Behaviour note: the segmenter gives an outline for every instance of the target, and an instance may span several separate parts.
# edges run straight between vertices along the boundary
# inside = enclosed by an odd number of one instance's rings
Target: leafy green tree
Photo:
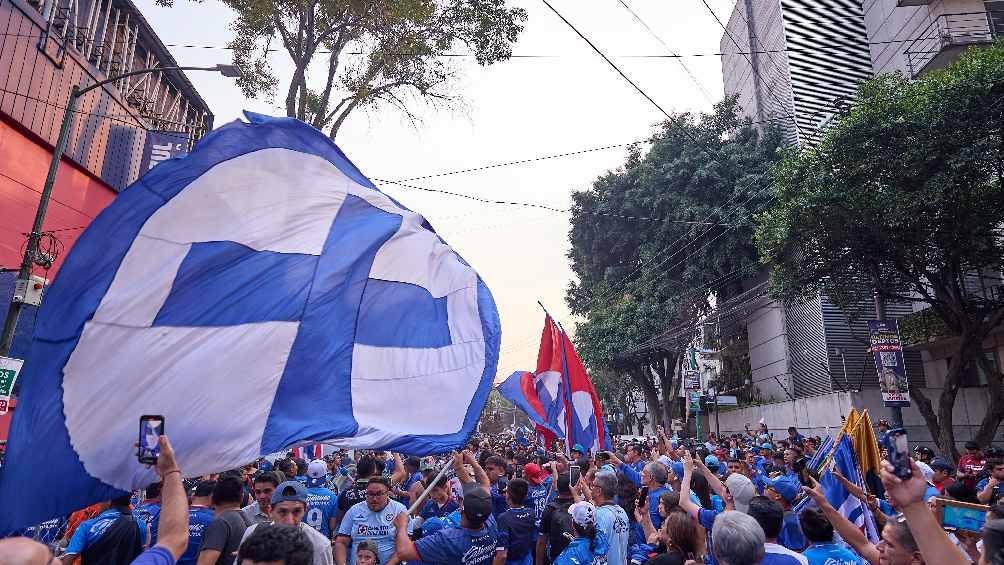
[[[291,79],[284,87],[286,115],[303,120],[335,137],[349,115],[356,110],[386,105],[399,109],[414,123],[416,119],[411,107],[420,99],[432,103],[450,102],[454,97],[450,90],[456,71],[442,55],[460,47],[469,49],[479,64],[488,65],[509,59],[527,14],[522,8],[508,8],[503,0],[221,0],[238,16],[232,27],[233,62],[244,72],[238,83],[247,97],[273,99],[280,82],[269,61],[269,53],[277,50],[285,54],[294,67]],[[174,0],[157,0],[161,5],[172,5]]]
[[[817,147],[788,155],[776,172],[776,204],[761,217],[757,237],[764,261],[773,266],[772,286],[777,296],[789,299],[821,291],[848,310],[877,296],[881,300],[917,302],[929,306],[944,322],[949,335],[955,338],[945,384],[936,405],[920,388],[911,387],[911,395],[944,455],[957,456],[953,426],[953,408],[967,368],[979,365],[989,377],[990,406],[977,433],[977,441],[987,446],[1004,416],[1004,393],[999,375],[982,354],[984,340],[1004,319],[1004,307],[999,294],[972,293],[971,278],[981,272],[1001,273],[1004,257],[1001,229],[1004,224],[1004,142],[1002,112],[1004,69],[1004,45],[982,50],[971,50],[947,70],[932,72],[913,82],[898,75],[882,75],[862,84],[852,107],[827,131]]]
[[[569,257],[578,281],[571,283],[565,298],[574,313],[586,319],[576,329],[577,348],[590,369],[612,372],[642,390],[652,421],[668,424],[674,416],[679,388],[678,379],[674,379],[682,350],[679,346],[638,347],[672,326],[682,324],[684,339],[696,334],[699,315],[709,309],[708,298],[711,291],[726,292],[759,266],[753,235],[753,214],[767,203],[766,178],[772,164],[778,160],[782,137],[776,127],[758,131],[747,118],[740,118],[735,98],[717,104],[712,114],[680,114],[658,126],[649,150],[631,149],[623,166],[598,178],[590,189],[575,193]],[[610,386],[617,386],[617,379],[608,379]]]

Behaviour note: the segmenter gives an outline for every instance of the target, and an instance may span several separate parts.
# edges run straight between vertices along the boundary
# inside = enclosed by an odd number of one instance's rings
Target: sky
[[[484,68],[468,58],[455,61],[461,74],[454,91],[464,102],[454,110],[415,106],[422,123],[414,127],[399,111],[390,108],[354,114],[340,132],[336,143],[369,178],[396,180],[632,142],[646,137],[664,116],[539,0],[509,0],[508,5],[523,7],[529,15],[513,53],[550,57],[518,58]],[[477,270],[492,292],[500,312],[503,334],[497,379],[519,370],[534,370],[544,315],[538,301],[572,334],[576,322],[563,299],[573,275],[567,258],[569,214],[544,210],[492,204],[383,184],[380,188],[430,221],[441,237]],[[668,112],[707,111],[722,95],[721,65],[718,56],[687,56],[718,53],[722,30],[701,0],[623,0],[653,30],[655,38],[616,0],[551,0],[552,5],[605,53],[656,102]],[[487,198],[538,203],[561,209],[570,207],[572,192],[587,189],[596,178],[622,165],[627,149],[616,148],[531,163],[415,181],[407,183]],[[176,0],[173,8],[156,7],[154,0],[136,2],[165,44],[223,46],[232,38],[230,9],[215,1]],[[284,110],[266,100],[247,100],[231,80],[212,73],[191,72],[188,76],[214,112],[217,127],[240,117],[243,110],[283,116]],[[209,65],[231,61],[225,49],[169,47],[181,65]],[[736,0],[707,0],[722,22],[726,22]],[[272,61],[284,85],[291,73],[282,53],[274,53]],[[685,56],[681,59],[630,57],[669,54],[669,48]],[[679,65],[683,60],[693,78]]]

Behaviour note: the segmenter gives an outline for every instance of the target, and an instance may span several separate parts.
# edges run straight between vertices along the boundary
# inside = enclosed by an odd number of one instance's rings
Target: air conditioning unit
[[[41,302],[44,290],[48,283],[47,279],[43,277],[35,275],[31,275],[28,279],[19,279],[16,283],[13,297],[13,301],[32,306],[39,306]]]

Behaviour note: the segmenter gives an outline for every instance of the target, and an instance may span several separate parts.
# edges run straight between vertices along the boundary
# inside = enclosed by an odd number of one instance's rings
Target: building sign
[[[0,415],[6,414],[9,410],[9,404],[15,383],[22,367],[23,360],[5,357],[0,357]]]
[[[691,413],[701,413],[701,392],[687,392],[687,401],[688,411]]]
[[[186,132],[168,131],[148,131],[139,173],[144,174],[161,162],[171,159],[188,155],[189,138],[190,134]]]
[[[893,406],[906,407],[910,406],[910,402],[904,355],[896,320],[868,321],[871,347],[874,356],[876,369],[878,376],[880,389],[885,406]]]
[[[700,375],[697,371],[691,370],[684,370],[684,389],[688,391],[697,390],[701,390],[701,382]]]

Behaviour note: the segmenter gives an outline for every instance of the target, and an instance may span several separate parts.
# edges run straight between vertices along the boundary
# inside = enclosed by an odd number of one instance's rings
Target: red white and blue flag
[[[509,376],[498,388],[501,394],[526,413],[545,440],[545,445],[550,445],[555,438],[566,439],[568,446],[580,444],[592,452],[609,448],[610,442],[603,418],[601,404],[584,366],[568,336],[550,316],[546,316],[539,352],[536,372],[518,371]]]

